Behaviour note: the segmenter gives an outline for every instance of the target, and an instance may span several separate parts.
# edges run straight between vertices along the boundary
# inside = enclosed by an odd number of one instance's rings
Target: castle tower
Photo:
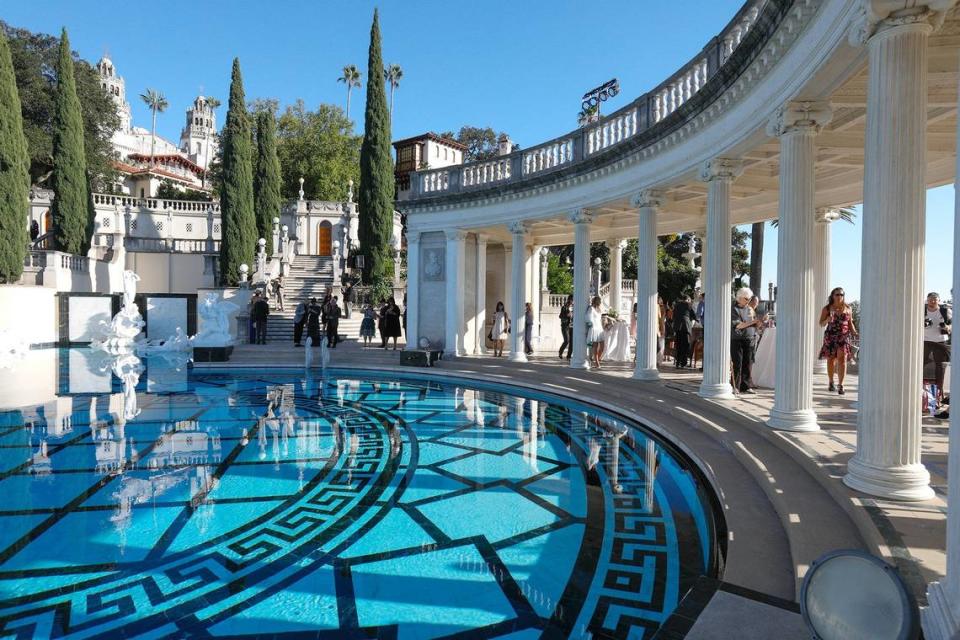
[[[180,145],[181,150],[195,163],[205,169],[213,159],[217,151],[216,128],[216,116],[206,97],[198,96],[191,107],[186,112],[186,124],[181,134]]]
[[[119,131],[125,133],[130,131],[132,125],[131,108],[125,97],[125,80],[117,74],[114,64],[108,56],[104,55],[97,64],[96,68],[99,74],[102,88],[110,95],[116,105],[120,123]]]

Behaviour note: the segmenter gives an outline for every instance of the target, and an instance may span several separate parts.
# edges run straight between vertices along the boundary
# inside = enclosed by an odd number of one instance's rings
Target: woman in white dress
[[[503,302],[497,302],[494,318],[493,327],[489,336],[494,345],[494,357],[503,357],[504,344],[508,338],[508,334],[510,329],[510,319],[505,310]]]
[[[594,367],[600,369],[600,362],[604,348],[604,334],[602,322],[601,299],[599,296],[595,296],[592,301],[591,305],[586,312],[586,341],[589,351],[589,357],[593,362]]]

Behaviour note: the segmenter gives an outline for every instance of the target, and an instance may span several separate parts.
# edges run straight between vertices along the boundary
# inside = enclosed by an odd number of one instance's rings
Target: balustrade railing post
[[[707,61],[707,80],[713,77],[719,69],[722,56],[721,49],[723,46],[723,40],[715,36],[705,48],[705,52]]]
[[[575,134],[573,138],[573,156],[572,161],[575,163],[582,161],[585,156],[586,132],[586,128],[580,128]]]

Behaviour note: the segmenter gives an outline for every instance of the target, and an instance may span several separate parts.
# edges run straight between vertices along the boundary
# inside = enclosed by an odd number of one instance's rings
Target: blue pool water
[[[4,637],[230,637],[309,632],[309,637],[572,637],[650,637],[699,574],[716,574],[718,525],[702,482],[674,450],[634,424],[622,422],[592,407],[506,387],[468,382],[437,382],[344,372],[308,377],[301,372],[192,370],[157,359],[124,384],[101,359],[82,349],[41,354],[54,363],[24,363],[24,372],[0,374],[0,624]],[[55,377],[46,391],[16,384],[47,369]]]

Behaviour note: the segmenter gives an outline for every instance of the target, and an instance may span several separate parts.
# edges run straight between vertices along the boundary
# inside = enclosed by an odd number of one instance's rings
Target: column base
[[[521,350],[519,351],[511,351],[508,360],[512,362],[516,362],[525,363],[529,361],[525,353]]]
[[[727,400],[736,398],[729,383],[710,384],[703,382],[698,393],[702,397],[708,399],[722,399]]]
[[[894,500],[911,501],[925,501],[933,498],[935,494],[929,485],[930,479],[929,473],[922,464],[899,465],[887,467],[878,467],[861,461],[855,456],[848,463],[848,473],[843,478],[844,484],[855,490],[875,496]]]
[[[788,431],[805,432],[818,431],[820,429],[817,423],[817,417],[815,412],[811,410],[783,411],[774,408],[770,412],[770,417],[766,423],[768,427],[775,429]]]
[[[637,367],[634,372],[632,378],[636,380],[647,381],[657,381],[661,379],[657,368],[643,368]]]
[[[928,587],[927,596],[929,605],[921,610],[921,620],[925,637],[929,640],[951,640],[960,637],[960,603],[957,598],[951,598],[947,591],[946,586],[941,582],[933,582]]]
[[[571,358],[570,364],[568,365],[570,369],[587,370],[591,369],[591,366],[588,361],[585,360],[581,361]]]

